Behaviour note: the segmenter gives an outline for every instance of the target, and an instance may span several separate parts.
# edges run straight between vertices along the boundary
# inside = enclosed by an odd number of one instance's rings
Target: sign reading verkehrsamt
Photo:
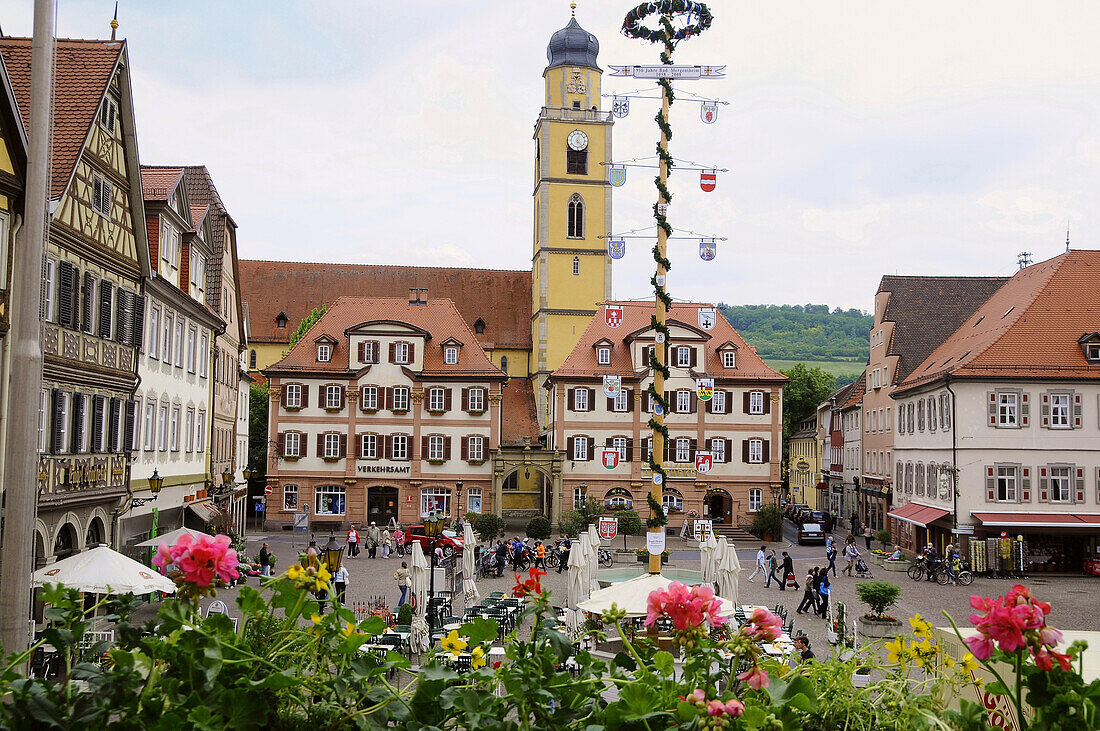
[[[357,472],[363,474],[410,474],[412,467],[408,464],[402,465],[357,465]]]

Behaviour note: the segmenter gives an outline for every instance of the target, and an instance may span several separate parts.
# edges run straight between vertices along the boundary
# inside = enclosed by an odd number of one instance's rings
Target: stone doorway
[[[367,489],[367,523],[373,521],[377,523],[379,527],[383,527],[398,519],[398,488],[391,486],[374,486]]]

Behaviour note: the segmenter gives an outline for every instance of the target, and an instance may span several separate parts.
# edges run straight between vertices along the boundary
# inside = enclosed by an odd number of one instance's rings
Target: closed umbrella
[[[723,538],[719,549],[720,557],[718,563],[717,579],[721,595],[730,599],[735,604],[739,604],[739,576],[741,569],[735,547],[728,543],[728,539]]]
[[[100,594],[146,594],[156,591],[173,593],[177,590],[174,582],[156,571],[106,546],[99,546],[48,565],[34,572],[32,576],[32,586],[40,587],[48,583],[58,584],[84,592]]]
[[[480,600],[480,594],[475,581],[475,556],[476,542],[472,525],[467,521],[464,525],[464,543],[462,559],[462,565],[464,580],[464,605],[468,607]]]
[[[578,579],[580,583],[580,591],[579,595],[582,599],[590,594],[590,565],[591,561],[590,540],[587,531],[582,531],[575,542],[571,553],[580,554],[576,560],[580,575]],[[572,566],[574,560],[571,555],[570,561]]]
[[[716,581],[717,568],[715,560],[718,543],[713,532],[708,532],[706,539],[700,545],[700,555],[702,582],[708,584],[712,584]]]
[[[410,629],[410,647],[418,653],[426,652],[431,644],[429,631],[426,620],[429,565],[420,543],[414,541],[411,545],[411,562],[409,570],[409,589],[414,610],[414,614]]]
[[[586,565],[587,557],[581,547],[579,538],[574,541],[570,551],[569,565],[567,567],[567,605],[569,609],[565,616],[565,624],[574,634],[580,629],[580,614],[576,607],[587,593],[587,574]]]
[[[589,538],[590,563],[589,564],[589,581],[590,591],[598,591],[600,588],[598,580],[599,558],[599,550],[601,546],[601,541],[597,527],[594,525],[589,525],[587,531]]]
[[[182,535],[189,535],[196,540],[200,537],[205,537],[213,541],[214,536],[190,528],[182,527],[175,530],[137,544],[136,547],[158,547],[163,542],[171,546],[175,544]]]

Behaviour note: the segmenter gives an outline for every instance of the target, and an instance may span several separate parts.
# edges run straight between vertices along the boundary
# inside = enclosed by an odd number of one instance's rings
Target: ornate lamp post
[[[434,509],[425,520],[424,525],[425,536],[430,540],[430,556],[429,563],[430,577],[428,609],[426,614],[429,633],[434,629],[434,587],[435,565],[435,552],[444,524],[444,517],[441,511]]]
[[[778,510],[779,503],[779,499],[783,489],[781,484],[772,484],[770,488],[773,500],[773,504],[776,508],[775,519],[776,517],[775,536],[776,540],[782,540],[782,519],[781,514]]]
[[[462,497],[463,481],[459,480],[455,482],[456,490],[456,502],[454,511],[453,511],[457,518],[460,519],[464,516],[464,512],[462,508]]]
[[[334,536],[331,533],[328,541],[322,550],[322,559],[328,571],[334,575],[340,568],[342,561],[343,547],[338,544]]]
[[[158,471],[155,467],[153,475],[148,479],[150,492],[153,496],[149,498],[133,498],[131,501],[131,507],[139,507],[145,504],[156,500],[163,486],[164,478],[160,476]]]

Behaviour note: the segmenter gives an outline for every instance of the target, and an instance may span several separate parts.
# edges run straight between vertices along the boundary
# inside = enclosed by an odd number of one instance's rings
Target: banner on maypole
[[[716,66],[662,64],[652,65],[611,66],[611,76],[620,76],[644,79],[672,79],[691,80],[724,78],[726,65]]]

